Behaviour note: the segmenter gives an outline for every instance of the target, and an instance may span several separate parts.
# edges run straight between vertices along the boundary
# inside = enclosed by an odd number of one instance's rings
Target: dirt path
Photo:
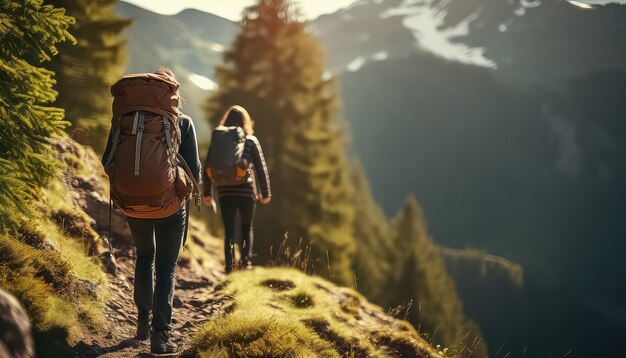
[[[75,346],[74,352],[77,357],[150,357],[149,340],[141,342],[134,339],[136,327],[136,308],[133,301],[133,287],[134,257],[116,255],[118,264],[116,276],[109,274],[109,290],[112,296],[107,299],[106,316],[106,322],[103,327],[91,328],[87,336]],[[178,345],[181,352],[188,348],[192,336],[198,326],[213,316],[221,308],[221,302],[210,299],[211,294],[224,276],[224,272],[216,270],[208,275],[204,271],[202,276],[189,267],[179,264],[177,269],[173,316],[173,339]]]

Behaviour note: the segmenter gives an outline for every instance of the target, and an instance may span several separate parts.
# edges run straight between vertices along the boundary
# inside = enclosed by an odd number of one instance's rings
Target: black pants
[[[160,219],[141,219],[131,218],[127,219],[136,246],[137,256],[134,284],[134,298],[138,311],[139,321],[147,321],[152,313],[152,329],[156,332],[171,330],[171,321],[176,265],[184,234],[186,211],[183,207],[180,211],[166,218]]]
[[[233,265],[233,246],[235,238],[237,212],[239,212],[241,217],[242,249],[242,260],[251,260],[253,251],[253,220],[256,202],[254,198],[245,196],[224,196],[219,199],[225,234],[225,242],[224,246],[225,258],[226,272],[231,272]]]

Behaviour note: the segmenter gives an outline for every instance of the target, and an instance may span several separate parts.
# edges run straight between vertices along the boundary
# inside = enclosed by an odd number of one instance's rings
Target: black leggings
[[[242,261],[251,260],[253,251],[253,220],[256,203],[255,198],[244,196],[224,196],[219,199],[225,234],[225,242],[224,247],[226,272],[231,272],[233,265],[233,246],[235,237],[237,212],[239,211],[241,218],[242,245],[241,249],[242,257]]]
[[[180,211],[164,219],[148,219],[126,218],[135,243],[137,255],[134,283],[134,298],[138,311],[138,317],[140,321],[148,322],[152,313],[152,327],[155,332],[164,331],[169,331],[171,327],[172,305],[173,300],[176,265],[184,234],[186,218],[186,211],[184,207]]]

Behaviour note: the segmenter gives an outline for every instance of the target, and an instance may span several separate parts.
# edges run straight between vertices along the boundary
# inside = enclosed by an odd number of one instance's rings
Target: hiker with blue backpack
[[[113,97],[113,118],[108,142],[102,158],[102,163],[109,178],[111,199],[117,209],[125,214],[136,248],[136,261],[134,283],[134,300],[138,310],[136,339],[143,340],[150,338],[151,352],[155,354],[175,353],[177,349],[170,338],[175,275],[178,256],[187,234],[190,204],[194,195],[197,204],[200,208],[200,167],[195,130],[191,119],[180,111],[179,83],[170,69],[161,68],[153,73],[133,74],[125,76],[111,87]]]
[[[270,178],[259,140],[253,135],[253,120],[247,111],[241,106],[233,106],[226,111],[219,124],[213,131],[211,137],[211,143],[205,160],[203,173],[204,195],[203,201],[206,205],[215,207],[215,196],[221,211],[225,234],[224,250],[225,254],[225,273],[230,273],[235,267],[233,262],[237,212],[241,217],[240,225],[242,237],[241,260],[237,266],[251,268],[252,264],[254,235],[253,234],[253,220],[257,199],[263,204],[269,204],[271,197]]]

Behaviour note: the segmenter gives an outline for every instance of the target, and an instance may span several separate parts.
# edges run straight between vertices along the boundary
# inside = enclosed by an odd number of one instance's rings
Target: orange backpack
[[[182,156],[178,153],[181,139],[178,105],[180,99],[178,93],[178,84],[163,76],[151,73],[145,74],[133,74],[125,76],[111,87],[111,93],[114,97],[112,127],[112,147],[105,165],[105,170],[109,177],[112,202],[129,217],[140,218],[164,218],[176,213],[194,192],[198,199],[200,194],[199,186]]]

